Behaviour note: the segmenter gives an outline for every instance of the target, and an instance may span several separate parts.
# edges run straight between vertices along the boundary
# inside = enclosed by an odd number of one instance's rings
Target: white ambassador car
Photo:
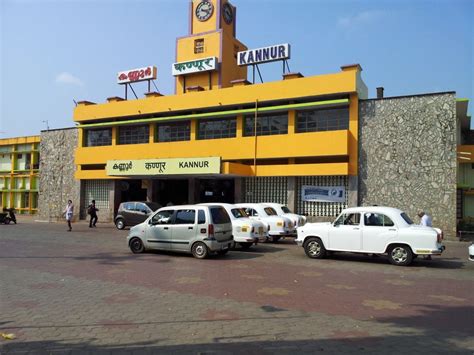
[[[202,205],[216,205],[224,208],[229,216],[232,224],[232,230],[234,242],[239,244],[244,249],[248,249],[254,244],[266,241],[268,236],[266,225],[261,221],[250,219],[243,208],[231,204],[223,203],[203,203]]]
[[[278,216],[275,211],[270,207],[257,203],[241,203],[239,204],[235,204],[235,206],[243,208],[247,214],[251,219],[257,220],[263,222],[267,227],[269,239],[270,239],[274,242],[278,241],[281,237],[290,236],[294,236],[296,233],[296,229],[292,221],[288,218],[284,216]]]
[[[417,255],[440,255],[446,247],[442,244],[443,234],[441,230],[414,224],[404,212],[396,208],[384,207],[356,207],[343,210],[334,223],[309,223],[297,229],[297,245],[303,246],[308,258],[324,258],[328,251],[333,252],[339,251],[360,253],[387,254],[391,263],[397,265],[409,265]]]
[[[306,222],[306,218],[305,216],[293,213],[288,207],[282,204],[276,203],[264,203],[262,204],[272,208],[276,211],[277,215],[287,217],[291,219],[293,223],[296,228],[305,224]]]

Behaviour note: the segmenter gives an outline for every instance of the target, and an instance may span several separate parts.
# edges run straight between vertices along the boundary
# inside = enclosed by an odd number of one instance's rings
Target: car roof
[[[238,207],[232,204],[226,203],[215,202],[217,203],[200,203],[197,205],[208,206],[217,206],[230,208],[234,208]]]
[[[351,207],[343,210],[342,212],[348,213],[349,212],[355,213],[366,212],[379,213],[394,214],[398,215],[402,213],[403,213],[403,211],[399,209],[391,207],[383,206],[361,206],[359,207]]]

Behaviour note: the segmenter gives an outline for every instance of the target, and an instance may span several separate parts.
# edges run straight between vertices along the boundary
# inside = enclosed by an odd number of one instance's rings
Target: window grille
[[[245,178],[245,197],[244,199],[246,203],[251,203],[272,202],[287,205],[288,186],[287,177],[251,177],[249,178]]]
[[[141,144],[149,142],[149,125],[139,125],[135,126],[125,126],[119,127],[118,132],[118,145],[133,144]]]
[[[177,122],[165,123],[157,124],[157,132],[155,137],[155,141],[160,142],[185,141],[190,141],[190,121],[185,121],[183,122]]]
[[[224,119],[204,120],[198,121],[198,139],[210,139],[229,138],[236,137],[236,117],[231,119]]]
[[[322,217],[337,216],[343,208],[347,208],[348,202],[348,176],[307,176],[305,177],[297,177],[296,182],[296,213],[311,216],[320,216]],[[306,185],[313,186],[345,186],[345,203],[333,202],[317,202],[303,201],[301,196],[302,190],[302,186]]]
[[[107,128],[103,129],[85,130],[85,146],[87,147],[100,146],[104,146],[111,145],[112,143],[112,129],[110,128]]]
[[[286,111],[284,114],[280,114],[264,115],[257,117],[257,125],[256,130],[258,136],[269,135],[288,134],[288,115]],[[255,136],[255,116],[247,116],[244,120],[244,136]]]
[[[346,106],[345,108],[337,108],[313,110],[296,111],[296,133],[321,131],[342,130],[347,130],[349,123],[349,110]]]
[[[110,182],[107,180],[83,180],[83,200],[81,204],[83,208],[83,217],[87,216],[86,210],[88,205],[90,204],[92,200],[96,200],[96,207],[105,213],[109,208],[109,200]]]

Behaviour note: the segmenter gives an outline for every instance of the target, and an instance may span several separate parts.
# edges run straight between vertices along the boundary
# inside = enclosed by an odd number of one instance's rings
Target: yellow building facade
[[[4,139],[0,139],[0,212],[4,208],[15,208],[16,212],[27,214],[36,214],[38,210],[39,155],[40,136],[29,136]]]
[[[80,102],[74,111],[74,119],[79,129],[79,145],[75,153],[76,176],[83,184],[83,204],[101,194],[105,208],[115,209],[120,201],[146,199],[162,203],[192,203],[213,201],[232,202],[253,201],[286,203],[301,213],[321,215],[334,215],[344,206],[357,204],[358,144],[358,99],[367,99],[367,89],[361,78],[361,68],[358,64],[343,66],[340,71],[331,74],[305,77],[299,73],[284,73],[280,81],[256,84],[247,81],[247,66],[239,66],[236,59],[239,53],[248,48],[235,38],[236,9],[225,0],[195,1],[190,2],[190,34],[177,40],[176,60],[172,70],[177,82],[175,95],[164,96],[154,92],[147,93],[144,98],[130,100],[114,97],[101,104],[84,101]],[[346,199],[331,209],[319,206],[316,214],[300,197],[302,185],[344,186]],[[207,71],[204,66],[215,60],[216,65]],[[201,71],[186,72],[196,67],[205,69]]]

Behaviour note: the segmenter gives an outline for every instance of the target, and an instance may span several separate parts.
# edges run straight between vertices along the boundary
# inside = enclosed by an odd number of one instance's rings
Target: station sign
[[[204,157],[202,158],[183,158],[161,159],[127,160],[108,160],[106,166],[106,172],[108,176],[121,176],[176,175],[203,174],[219,174],[221,165],[221,157]]]
[[[124,71],[117,73],[117,84],[127,84],[132,82],[136,82],[150,80],[155,80],[157,77],[157,68],[154,66],[150,66],[141,68]]]
[[[290,44],[286,43],[287,44],[282,44],[265,47],[245,51],[237,52],[237,64],[240,66],[244,66],[257,64],[267,62],[290,59]]]
[[[302,186],[302,201],[317,202],[345,202],[345,186],[308,186],[304,185],[306,186]]]
[[[172,75],[175,76],[190,74],[215,70],[217,69],[217,57],[208,57],[206,58],[198,59],[190,61],[174,63],[172,65]]]

